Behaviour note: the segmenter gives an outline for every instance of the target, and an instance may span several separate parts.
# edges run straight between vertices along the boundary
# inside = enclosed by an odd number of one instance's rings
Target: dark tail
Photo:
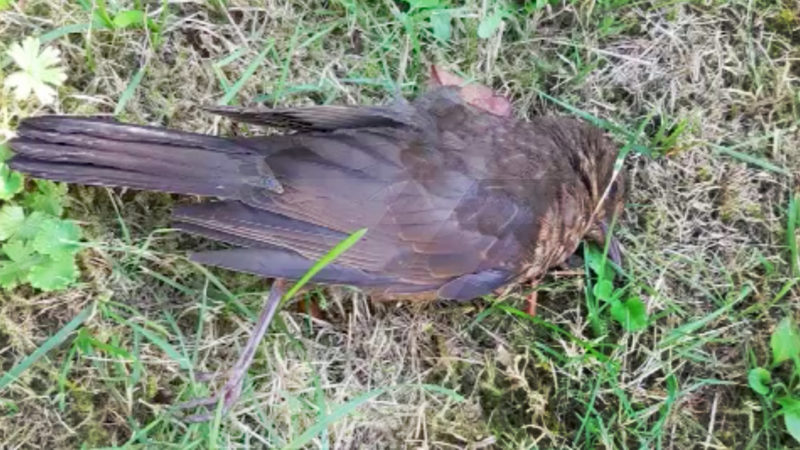
[[[19,136],[9,142],[15,154],[9,162],[12,169],[29,174],[34,177],[79,184],[126,187],[172,193],[232,198],[238,198],[241,185],[257,182],[262,187],[280,192],[281,188],[262,156],[256,153],[253,149],[231,140],[213,136],[169,130],[162,128],[126,124],[107,119],[66,116],[41,116],[23,120],[18,129]]]

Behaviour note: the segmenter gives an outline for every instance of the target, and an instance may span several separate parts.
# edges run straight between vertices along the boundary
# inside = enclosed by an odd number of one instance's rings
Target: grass
[[[70,448],[419,447],[458,448],[778,448],[797,446],[775,415],[778,409],[747,387],[748,370],[769,364],[770,335],[783,317],[800,317],[796,240],[800,105],[800,10],[789,1],[692,1],[506,2],[376,2],[297,0],[289,2],[50,2],[16,1],[0,15],[0,52],[24,36],[39,36],[62,51],[68,78],[53,109],[15,100],[0,90],[0,130],[9,136],[20,118],[50,112],[82,114],[115,113],[120,119],[210,133],[243,134],[259,130],[205,114],[199,104],[246,104],[377,103],[424,90],[428,65],[437,62],[509,95],[520,118],[546,114],[579,115],[609,130],[630,152],[626,158],[629,200],[615,228],[624,245],[626,261],[611,277],[621,296],[639,298],[646,307],[647,326],[633,333],[612,317],[611,304],[595,296],[596,270],[557,270],[538,285],[539,307],[535,319],[521,313],[529,286],[515,286],[502,296],[468,303],[374,303],[348,288],[310,289],[280,312],[257,353],[240,402],[229,415],[206,424],[184,425],[169,412],[171,404],[210,392],[194,373],[221,370],[234,361],[260,308],[267,284],[255,277],[196,266],[184,259],[185,251],[213,244],[169,230],[169,211],[180,198],[150,193],[71,186],[67,215],[81,224],[87,247],[79,254],[80,282],[68,290],[47,294],[24,287],[0,293],[0,370],[6,372],[0,392],[0,447]],[[137,8],[152,21],[114,20]],[[308,301],[321,305],[321,317],[304,313]],[[9,62],[0,57],[0,78],[10,73]],[[101,3],[108,20],[92,22]],[[451,17],[449,35],[440,19]]]

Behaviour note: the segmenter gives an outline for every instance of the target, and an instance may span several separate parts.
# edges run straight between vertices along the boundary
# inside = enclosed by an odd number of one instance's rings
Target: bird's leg
[[[178,409],[185,409],[203,406],[210,409],[222,399],[222,406],[223,412],[227,412],[238,399],[241,393],[244,377],[253,360],[255,352],[267,329],[278,307],[285,292],[285,280],[277,279],[273,284],[257,323],[250,336],[236,363],[229,369],[226,383],[219,391],[210,397],[197,399],[178,405]],[[183,419],[187,422],[200,422],[210,420],[214,415],[210,412],[193,415]]]
[[[538,292],[536,289],[536,282],[532,282],[531,286],[533,289],[526,298],[526,313],[532,317],[536,317],[537,308]]]

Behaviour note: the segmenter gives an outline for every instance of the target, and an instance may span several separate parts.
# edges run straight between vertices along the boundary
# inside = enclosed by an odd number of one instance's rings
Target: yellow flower
[[[40,43],[38,39],[33,37],[28,37],[20,44],[16,43],[11,46],[7,53],[21,70],[13,73],[6,78],[5,83],[6,88],[12,89],[17,100],[22,100],[28,97],[33,93],[42,104],[50,104],[55,100],[57,92],[53,86],[60,86],[67,78],[62,67],[57,66],[60,62],[60,53],[58,49],[50,47],[46,48],[40,52]]]

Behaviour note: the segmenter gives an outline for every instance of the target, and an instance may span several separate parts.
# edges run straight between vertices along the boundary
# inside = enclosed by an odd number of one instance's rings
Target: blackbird
[[[122,123],[97,117],[43,116],[22,120],[11,146],[15,154],[8,163],[14,169],[39,178],[89,185],[113,186],[212,197],[219,200],[177,207],[173,213],[176,228],[233,245],[230,249],[196,252],[189,257],[197,262],[278,279],[296,280],[350,232],[366,227],[363,238],[314,276],[315,283],[357,286],[379,299],[439,298],[463,301],[486,295],[516,280],[538,281],[548,269],[565,261],[585,238],[605,246],[609,221],[623,209],[623,178],[615,168],[618,150],[600,129],[573,118],[537,117],[530,121],[513,119],[509,102],[486,87],[469,83],[434,67],[430,89],[411,102],[401,99],[383,106],[317,106],[294,108],[245,108],[216,106],[205,109],[239,121],[294,131],[281,135],[227,138]],[[247,367],[283,293],[284,282],[274,283],[254,333],[218,395],[183,406],[210,405],[223,398],[226,410],[238,396]],[[609,257],[619,259],[617,243],[610,239]]]

